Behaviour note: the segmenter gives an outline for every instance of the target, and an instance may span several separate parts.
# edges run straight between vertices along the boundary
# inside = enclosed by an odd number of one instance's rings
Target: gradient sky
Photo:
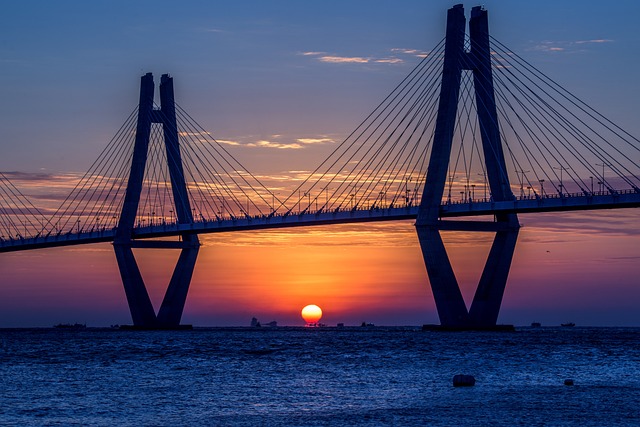
[[[432,48],[444,36],[446,9],[458,2],[440,1],[217,1],[109,1],[24,1],[5,4],[0,20],[0,171],[58,174],[85,172],[137,103],[139,77],[147,72],[174,76],[177,102],[219,140],[239,141],[233,154],[254,173],[279,174],[311,170],[332,150],[331,141],[341,141],[418,62],[417,55]],[[305,304],[317,304],[324,309],[326,323],[408,325],[438,322],[412,221],[398,223],[207,235],[197,265],[182,322],[200,325],[248,325],[252,316],[289,325],[303,324],[298,312]],[[582,325],[640,325],[640,315],[635,307],[640,295],[640,212],[636,210],[520,216],[523,224],[499,321],[514,324],[575,322]],[[486,1],[492,35],[635,136],[640,135],[638,65],[640,59],[639,2],[558,1],[540,0],[534,2]],[[90,326],[131,322],[111,245],[91,245],[0,255],[0,326],[47,326],[60,322],[87,322]],[[488,249],[488,235],[445,234],[463,292],[472,294]],[[177,253],[147,250],[138,254],[153,299],[159,301]],[[300,140],[325,141],[300,147]]]

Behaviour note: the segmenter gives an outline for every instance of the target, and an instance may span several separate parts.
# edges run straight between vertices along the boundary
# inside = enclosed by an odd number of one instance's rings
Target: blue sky
[[[137,104],[140,75],[170,73],[175,79],[176,101],[219,140],[239,142],[233,153],[253,172],[272,173],[313,169],[331,150],[330,144],[311,144],[304,150],[284,149],[302,140],[343,139],[371,111],[420,60],[417,55],[434,47],[444,35],[447,9],[458,2],[442,1],[320,1],[23,1],[4,4],[0,24],[0,171],[64,173],[85,171]],[[568,216],[558,221],[548,216],[526,217],[503,310],[507,321],[518,323],[574,321],[585,324],[640,324],[640,320],[627,302],[638,298],[637,234],[629,228],[639,219],[636,211],[625,211],[624,215],[594,214],[591,218]],[[637,76],[640,58],[639,1],[614,2],[537,0],[533,1],[485,1],[492,35],[635,136],[640,134],[640,87]],[[126,306],[110,246],[95,245],[82,250],[70,249],[65,253],[54,250],[0,256],[0,268],[15,281],[0,288],[0,325],[41,325],[81,319],[60,315],[76,309],[89,321],[103,324],[127,322]],[[405,268],[425,282],[402,298],[378,320],[370,312],[366,320],[420,324],[424,308],[401,309],[415,295],[423,296],[432,323],[435,319],[421,259]],[[208,314],[203,302],[184,315],[196,324],[238,324],[255,313],[255,307],[242,298],[233,301],[238,310],[226,316]],[[71,267],[60,263],[66,258],[95,267],[95,275],[81,279],[97,287],[88,294]],[[550,294],[555,300],[531,304],[539,296],[533,278],[558,284]],[[558,267],[562,273],[552,279],[531,275],[532,262],[537,272]],[[583,280],[593,299],[564,304],[584,290],[578,282]],[[203,293],[202,273],[196,272],[192,293]],[[50,272],[50,291],[41,292],[41,276]],[[107,305],[102,311],[86,309],[97,298]],[[410,250],[418,255],[417,241],[409,226]],[[611,300],[594,311],[594,301],[609,296]],[[265,311],[262,317],[286,318],[286,314]],[[51,304],[51,296],[68,297],[64,304]],[[607,270],[607,255],[622,267]],[[25,272],[37,264],[42,272],[31,277]],[[228,239],[246,245],[246,234]],[[621,219],[621,229],[603,228]],[[610,288],[597,287],[611,276]],[[347,242],[335,252],[352,250]],[[594,260],[603,266],[594,274]],[[208,251],[201,258],[215,259]],[[34,313],[47,313],[35,321]],[[466,4],[467,15],[475,4]],[[591,241],[590,230],[599,232]],[[29,299],[40,291],[40,299]],[[380,253],[390,249],[381,244]]]
[[[2,169],[84,171],[136,104],[139,76],[150,71],[157,75],[168,72],[175,77],[178,102],[219,139],[263,140],[271,135],[285,135],[280,143],[300,137],[347,134],[394,86],[419,60],[401,50],[429,51],[444,34],[446,10],[455,2],[435,1],[311,1],[172,2],[168,1],[57,2],[25,1],[6,4],[0,19],[0,136],[3,148]],[[640,95],[635,74],[640,51],[640,36],[635,23],[640,4],[626,0],[604,7],[601,2],[542,1],[530,2],[494,1],[483,3],[489,11],[492,34],[571,90],[634,133],[637,128],[634,112]],[[322,58],[361,58],[367,62],[323,62]]]

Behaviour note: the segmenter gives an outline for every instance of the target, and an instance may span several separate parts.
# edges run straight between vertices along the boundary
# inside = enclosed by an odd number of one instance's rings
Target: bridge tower
[[[440,320],[442,326],[456,328],[488,328],[495,327],[520,227],[516,214],[497,214],[493,222],[440,220],[439,216],[451,153],[462,72],[467,69],[473,73],[475,97],[484,158],[492,200],[497,202],[515,199],[510,187],[498,124],[492,76],[487,11],[480,7],[472,8],[469,25],[470,50],[466,51],[464,46],[466,23],[463,5],[457,5],[448,10],[443,71],[437,118],[433,143],[426,180],[416,223],[416,229]],[[495,232],[495,237],[470,308],[466,307],[440,233],[447,230],[475,232]]]
[[[154,109],[154,83],[152,73],[142,76],[135,142],[130,173],[123,206],[118,223],[113,245],[134,326],[142,328],[175,328],[179,326],[200,244],[196,234],[182,234],[180,241],[136,240],[133,232],[141,195],[149,147],[150,134],[153,122],[163,126],[163,133],[175,211],[179,224],[194,223],[185,181],[178,136],[174,99],[173,80],[168,74],[162,75],[159,89],[161,105],[160,109]],[[180,249],[181,252],[157,315],[154,310],[144,282],[133,253],[133,248],[157,248]]]

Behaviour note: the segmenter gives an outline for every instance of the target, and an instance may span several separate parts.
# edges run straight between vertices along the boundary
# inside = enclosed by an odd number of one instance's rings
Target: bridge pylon
[[[441,324],[445,327],[462,328],[489,328],[496,325],[520,226],[516,214],[497,214],[493,222],[469,221],[445,221],[440,218],[440,212],[452,148],[462,72],[466,70],[472,71],[478,120],[481,135],[484,159],[492,200],[497,202],[515,199],[510,187],[499,130],[492,76],[487,11],[480,7],[472,8],[469,24],[470,50],[465,50],[466,20],[463,5],[457,5],[448,10],[443,71],[435,132],[426,180],[416,222],[416,228]],[[442,239],[440,231],[496,232],[495,237],[470,308],[467,309]]]
[[[198,236],[194,234],[182,234],[180,241],[135,240],[134,229],[141,196],[147,160],[152,123],[162,124],[175,213],[179,224],[194,223],[185,181],[178,136],[172,78],[168,74],[162,75],[159,88],[161,105],[160,109],[154,109],[154,83],[152,74],[148,73],[141,77],[141,87],[134,149],[126,193],[113,244],[117,261],[134,326],[142,328],[175,328],[179,326],[200,245]],[[133,253],[133,248],[157,248],[180,249],[181,252],[157,315],[150,300],[147,290]]]

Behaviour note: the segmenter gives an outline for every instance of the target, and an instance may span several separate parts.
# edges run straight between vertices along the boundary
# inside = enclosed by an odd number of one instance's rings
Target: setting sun
[[[301,313],[302,317],[308,324],[312,324],[317,323],[321,319],[322,315],[322,311],[320,307],[316,305],[307,305],[302,309]]]

